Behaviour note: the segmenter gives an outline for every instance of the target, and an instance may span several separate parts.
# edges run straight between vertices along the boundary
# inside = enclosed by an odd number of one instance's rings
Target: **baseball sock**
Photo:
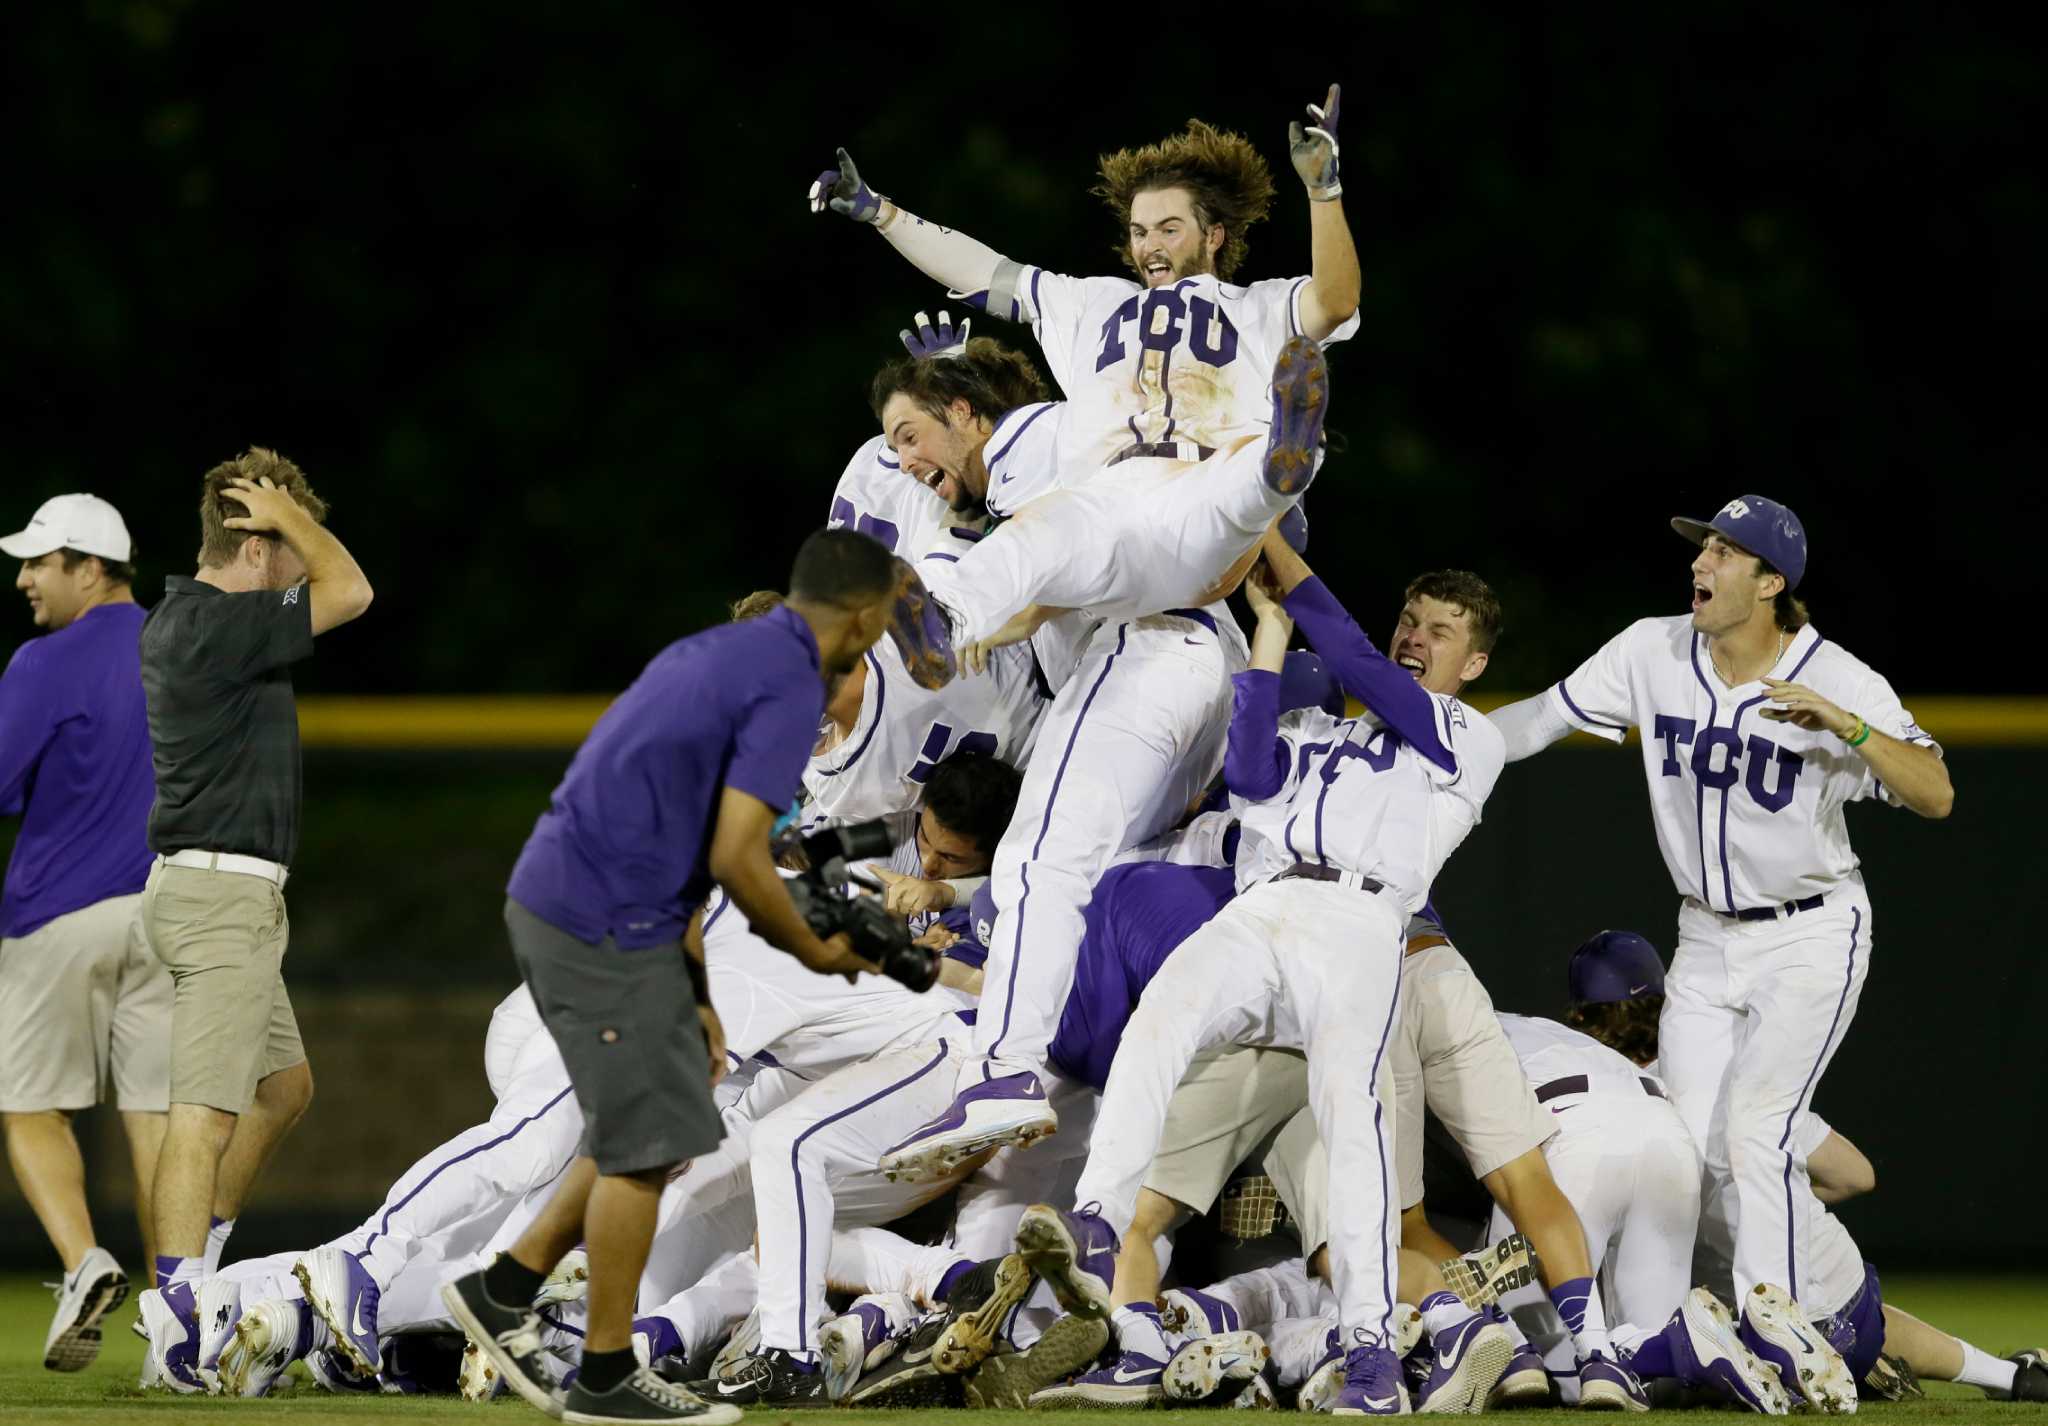
[[[1156,1307],[1148,1302],[1115,1308],[1111,1316],[1111,1324],[1121,1350],[1163,1363],[1171,1357],[1172,1352],[1165,1339]]]
[[[629,1346],[615,1351],[597,1352],[586,1349],[582,1354],[579,1381],[586,1390],[596,1393],[607,1392],[626,1380],[638,1366],[634,1351]]]
[[[210,1277],[218,1272],[227,1242],[234,1228],[236,1220],[232,1218],[224,1219],[216,1216],[211,1218],[204,1255],[204,1275]]]
[[[483,1286],[487,1294],[501,1306],[520,1308],[530,1306],[546,1279],[547,1274],[524,1267],[507,1252],[485,1269]],[[632,1354],[627,1350],[629,1361]]]
[[[1957,1382],[2004,1394],[2010,1393],[2017,1371],[2017,1365],[2010,1361],[1994,1358],[1968,1342],[1956,1339],[1962,1350],[1963,1365],[1955,1378]]]
[[[1454,1294],[1447,1291],[1437,1291],[1428,1295],[1419,1306],[1426,1327],[1433,1341],[1440,1335],[1457,1327],[1476,1315]]]
[[[1596,1285],[1591,1277],[1582,1277],[1558,1284],[1548,1294],[1578,1348],[1580,1356],[1612,1356],[1603,1310]]]

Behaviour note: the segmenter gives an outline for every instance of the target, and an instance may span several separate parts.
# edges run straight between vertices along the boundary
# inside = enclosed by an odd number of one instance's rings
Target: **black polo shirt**
[[[141,665],[157,790],[148,825],[148,846],[159,854],[196,849],[232,852],[289,864],[297,851],[302,785],[297,712],[288,666],[313,652],[310,599],[304,585],[281,591],[225,592],[194,578],[168,577],[163,598],[150,611],[141,633]]]

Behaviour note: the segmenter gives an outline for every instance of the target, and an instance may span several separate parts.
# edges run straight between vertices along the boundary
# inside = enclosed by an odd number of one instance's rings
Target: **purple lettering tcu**
[[[1102,346],[1094,369],[1099,372],[1123,360],[1129,353],[1122,334],[1125,324],[1137,322],[1140,349],[1169,353],[1180,347],[1183,335],[1188,336],[1187,349],[1197,361],[1219,368],[1235,360],[1239,337],[1227,315],[1214,303],[1200,296],[1184,300],[1176,289],[1162,288],[1125,300],[1104,322],[1101,330]],[[1154,316],[1164,312],[1163,322]]]
[[[1655,715],[1652,736],[1663,742],[1662,776],[1681,777],[1683,770],[1677,753],[1680,746],[1691,746],[1687,764],[1702,786],[1725,792],[1740,781],[1753,802],[1775,815],[1792,802],[1804,763],[1803,756],[1752,733],[1745,744],[1732,730],[1711,727],[1697,734],[1695,720],[1667,715]],[[1725,760],[1715,767],[1714,749],[1726,748]],[[1772,763],[1776,765],[1775,786],[1769,785]]]

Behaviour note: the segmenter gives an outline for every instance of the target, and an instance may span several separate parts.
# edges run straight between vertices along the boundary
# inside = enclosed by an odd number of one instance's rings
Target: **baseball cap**
[[[1327,669],[1317,654],[1307,650],[1294,650],[1285,655],[1280,676],[1278,707],[1281,715],[1304,707],[1315,706],[1336,717],[1343,717],[1346,700],[1337,679]]]
[[[0,539],[0,551],[15,559],[35,559],[65,548],[125,564],[133,553],[130,535],[118,511],[110,503],[88,493],[72,493],[53,497],[40,507],[23,530]]]
[[[1726,504],[1707,522],[1675,516],[1671,521],[1672,529],[1696,545],[1703,545],[1708,533],[1717,533],[1750,553],[1764,559],[1785,576],[1788,591],[1798,587],[1807,561],[1807,539],[1800,520],[1789,508],[1773,500],[1753,494],[1740,496]]]
[[[1664,993],[1665,970],[1656,947],[1644,937],[1631,931],[1604,930],[1590,938],[1573,952],[1568,965],[1569,999],[1576,1004],[1613,1003]]]
[[[969,917],[970,929],[968,938],[986,948],[992,943],[993,929],[997,914],[993,896],[993,879],[978,887],[971,900]]]
[[[1283,539],[1295,553],[1305,555],[1309,533],[1305,510],[1302,503],[1298,502],[1281,516],[1277,529]]]

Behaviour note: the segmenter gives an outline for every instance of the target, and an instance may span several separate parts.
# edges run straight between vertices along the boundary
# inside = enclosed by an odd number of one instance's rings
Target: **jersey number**
[[[1216,304],[1203,297],[1184,299],[1179,292],[1167,287],[1129,298],[1105,321],[1102,330],[1103,345],[1095,366],[1097,373],[1123,360],[1127,354],[1122,328],[1136,321],[1140,349],[1170,353],[1178,347],[1185,331],[1189,337],[1188,348],[1197,360],[1214,367],[1226,366],[1235,358],[1239,337],[1229,319]]]
[[[919,760],[907,774],[909,780],[921,784],[927,780],[936,767],[948,754],[948,745],[953,737],[953,728],[943,723],[935,722],[927,734],[919,753]],[[971,731],[964,734],[952,751],[982,753],[994,757],[998,748],[997,735],[985,732]]]
[[[1740,780],[1755,803],[1774,815],[1792,802],[1804,757],[1753,733],[1746,743],[1731,729],[1710,726],[1701,733],[1694,719],[1656,715],[1652,735],[1663,742],[1664,757],[1661,769],[1663,776],[1678,777],[1683,772],[1677,751],[1682,744],[1692,749],[1686,763],[1701,786],[1725,792]],[[1774,761],[1776,765],[1775,786],[1766,785]],[[1746,770],[1740,767],[1747,751]]]
[[[859,513],[851,503],[843,497],[834,497],[829,524],[832,528],[851,527],[875,539],[894,552],[898,537],[898,529],[894,523],[870,515]]]

